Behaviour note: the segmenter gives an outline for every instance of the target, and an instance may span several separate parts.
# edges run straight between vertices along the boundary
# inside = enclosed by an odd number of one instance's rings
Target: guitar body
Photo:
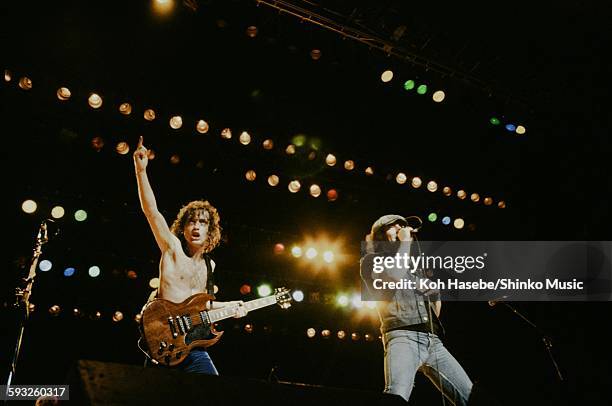
[[[215,297],[202,292],[191,296],[179,304],[163,299],[158,298],[148,303],[143,309],[141,321],[141,331],[148,348],[147,354],[157,363],[169,366],[177,365],[184,360],[192,349],[196,347],[206,348],[218,342],[223,333],[215,330],[214,325],[207,320],[206,304]]]

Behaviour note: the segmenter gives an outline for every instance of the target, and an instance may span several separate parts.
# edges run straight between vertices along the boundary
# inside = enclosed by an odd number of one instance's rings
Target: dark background
[[[160,209],[169,222],[181,206],[194,198],[208,198],[220,211],[224,232],[223,244],[215,252],[220,300],[253,299],[238,292],[244,282],[255,288],[261,282],[304,290],[308,299],[285,312],[270,308],[224,324],[225,338],[209,351],[222,374],[267,379],[273,366],[278,380],[380,391],[383,385],[382,346],[378,340],[366,341],[363,334],[378,336],[378,320],[353,309],[311,300],[311,292],[327,295],[358,290],[358,244],[378,216],[389,212],[426,217],[430,212],[464,218],[469,226],[462,230],[427,221],[419,235],[424,240],[609,240],[609,129],[605,95],[609,65],[608,10],[568,0],[535,7],[525,2],[479,5],[426,5],[394,1],[349,1],[290,2],[339,24],[385,40],[402,59],[251,0],[237,1],[197,1],[195,10],[178,1],[170,17],[154,16],[149,2],[3,2],[1,8],[1,65],[12,72],[12,80],[0,84],[3,182],[7,185],[3,285],[3,365],[8,363],[14,342],[10,307],[17,278],[25,274],[39,223],[57,203],[66,207],[66,217],[56,222],[61,232],[44,247],[42,259],[53,260],[53,270],[39,273],[31,301],[37,305],[26,332],[17,378],[20,383],[60,383],[75,360],[85,358],[137,364],[143,360],[135,344],[138,334],[133,318],[149,295],[148,279],[157,275],[158,250],[139,207],[131,154],[140,134],[157,155],[148,168]],[[472,377],[488,386],[504,404],[607,404],[610,374],[607,323],[609,303],[513,303],[553,339],[553,352],[566,379],[560,384],[538,333],[504,307],[474,303],[445,303],[442,320],[448,333],[446,344]],[[272,253],[275,242],[290,245],[323,235],[343,242],[343,262],[334,270],[314,270],[302,260]],[[491,206],[396,183],[397,171],[459,189],[494,198]],[[440,401],[435,389],[419,375],[412,402]],[[306,187],[314,182],[339,192],[337,201],[309,197]],[[492,116],[527,127],[522,137],[488,122]],[[402,83],[409,79],[430,84],[427,96],[405,91]],[[283,149],[300,133],[308,142],[289,157]],[[93,90],[103,96],[103,107],[93,111],[86,102]],[[333,337],[308,339],[305,330],[330,328]],[[19,207],[27,197],[37,201],[40,209],[30,216]],[[167,123],[172,114],[182,114],[184,127],[173,131]],[[362,334],[359,341],[336,339],[339,329]],[[61,85],[72,91],[71,100],[61,103],[54,94]],[[300,179],[303,189],[295,195],[286,191],[289,179]],[[201,117],[211,125],[208,134],[198,134],[193,127]],[[444,88],[447,99],[438,105],[431,100],[431,91]],[[130,143],[130,154],[120,156],[113,149],[120,140]],[[254,142],[244,147],[236,140],[243,129],[249,131]],[[31,77],[34,87],[26,92],[16,85],[21,76]],[[79,207],[88,211],[88,220],[78,224],[71,216]],[[134,106],[131,116],[120,115],[116,108],[125,100]],[[145,108],[154,107],[158,118],[150,123],[141,118]],[[391,83],[381,83],[380,73],[389,67],[396,73]],[[323,160],[328,151],[337,155],[339,164],[330,169]],[[282,180],[276,189],[267,185],[266,177],[275,172]],[[103,271],[97,279],[88,277],[87,268],[96,263]],[[90,145],[93,137],[101,136],[106,144],[98,153]],[[266,152],[260,145],[264,138],[273,138],[275,149]],[[248,168],[257,170],[256,182],[247,182],[243,175]],[[232,128],[233,139],[224,141],[218,134],[224,127]],[[126,319],[117,323],[110,321],[114,310],[122,310]],[[355,159],[355,171],[341,169],[344,159]],[[61,275],[67,265],[78,269],[71,279]],[[250,24],[258,27],[257,37],[249,38],[245,32]],[[46,312],[53,303],[62,307],[59,317]],[[248,321],[256,327],[250,335],[242,329]],[[309,54],[315,48],[323,52],[316,62]],[[307,159],[313,143],[317,148],[315,160]],[[173,153],[181,156],[179,165],[169,163]],[[363,174],[368,165],[374,166],[375,176]],[[74,317],[72,308],[79,307],[83,316]]]

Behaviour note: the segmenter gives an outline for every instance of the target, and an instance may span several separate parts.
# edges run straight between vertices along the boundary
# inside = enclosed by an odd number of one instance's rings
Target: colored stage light
[[[33,200],[25,200],[22,204],[22,209],[25,213],[30,214],[34,213],[37,209],[37,203]]]
[[[272,292],[272,290],[270,286],[266,284],[261,284],[263,285],[258,286],[257,291],[259,296],[261,297],[265,297],[269,296]]]

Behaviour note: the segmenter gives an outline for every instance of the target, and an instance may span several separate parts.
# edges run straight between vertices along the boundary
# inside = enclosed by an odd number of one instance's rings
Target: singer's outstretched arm
[[[148,157],[148,153],[147,149],[143,144],[143,137],[141,136],[137,147],[133,155],[135,169],[140,203],[154,236],[158,246],[163,253],[171,251],[175,249],[181,248],[180,242],[176,236],[171,232],[167,223],[163,216],[158,209],[155,197],[147,175]]]

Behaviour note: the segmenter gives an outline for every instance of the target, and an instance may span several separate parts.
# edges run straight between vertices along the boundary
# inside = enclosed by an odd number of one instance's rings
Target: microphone
[[[504,295],[502,296],[488,301],[489,306],[493,307],[494,306],[500,302],[502,302],[509,297],[508,295]]]

